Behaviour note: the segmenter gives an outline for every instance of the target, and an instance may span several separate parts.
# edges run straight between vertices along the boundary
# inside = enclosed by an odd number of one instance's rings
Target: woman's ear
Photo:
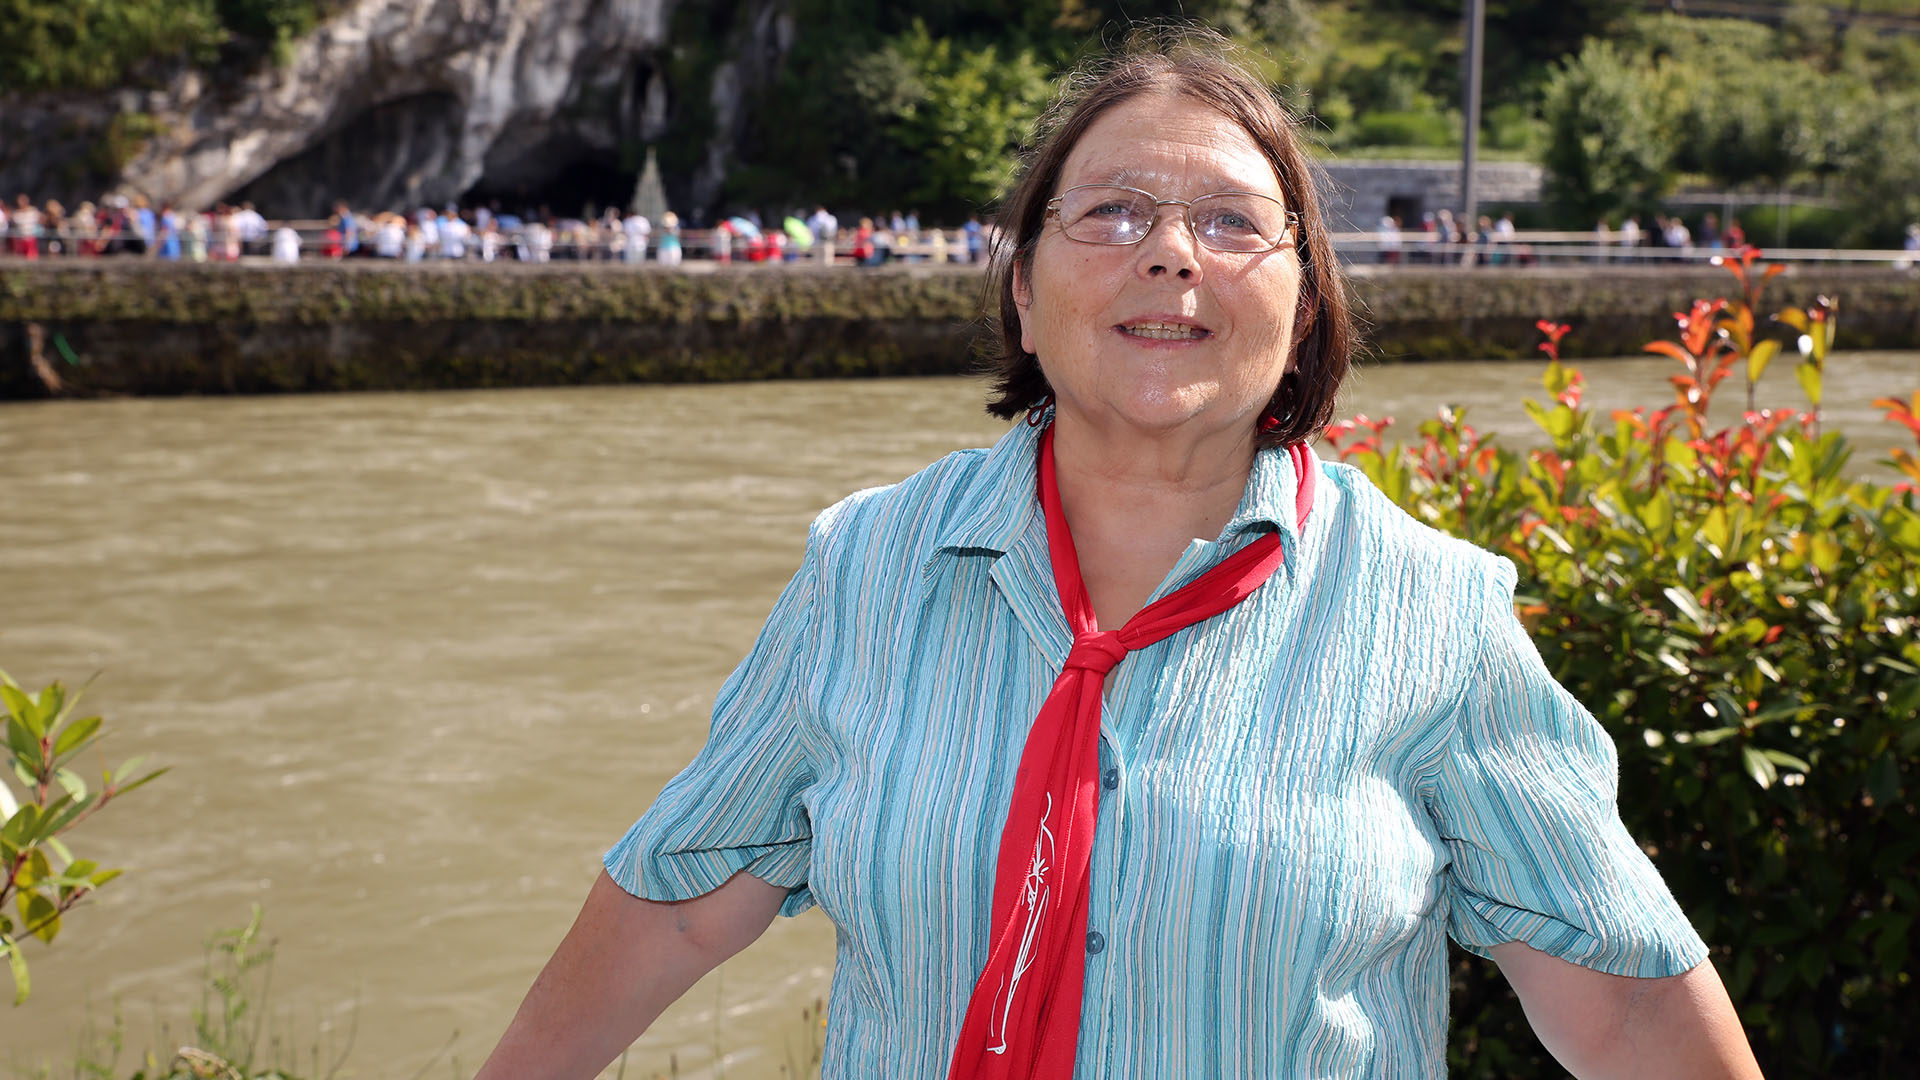
[[[1037,355],[1032,332],[1031,308],[1033,299],[1025,261],[1016,255],[1012,268],[1012,293],[1020,325],[1020,346],[1025,352]]]

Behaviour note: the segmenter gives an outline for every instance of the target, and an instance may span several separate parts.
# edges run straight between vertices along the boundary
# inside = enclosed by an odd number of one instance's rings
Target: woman
[[[1263,86],[1204,36],[1125,56],[1069,91],[1007,206],[999,286],[1002,355],[992,412],[1027,417],[990,451],[955,454],[896,486],[855,494],[814,523],[804,561],[750,655],[718,695],[710,743],[614,849],[576,924],[530,992],[482,1077],[591,1076],[704,972],[757,937],[774,915],[821,904],[840,932],[823,1072],[830,1077],[1430,1077],[1444,1074],[1448,935],[1501,964],[1548,1047],[1577,1074],[1691,1078],[1758,1075],[1705,949],[1617,818],[1613,750],[1590,716],[1553,684],[1513,614],[1510,564],[1412,523],[1351,469],[1318,463],[1304,445],[1328,423],[1352,337],[1326,225],[1290,121]]]

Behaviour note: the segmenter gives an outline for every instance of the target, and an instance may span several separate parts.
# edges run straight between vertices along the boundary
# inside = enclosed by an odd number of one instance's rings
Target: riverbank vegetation
[[[1508,556],[1520,570],[1520,611],[1552,674],[1601,719],[1619,749],[1621,813],[1701,932],[1769,1076],[1896,1077],[1920,1050],[1912,1014],[1920,892],[1908,869],[1920,859],[1914,763],[1920,759],[1920,457],[1901,448],[1888,460],[1899,480],[1857,479],[1846,440],[1822,428],[1823,371],[1841,319],[1831,300],[1765,316],[1768,270],[1736,263],[1738,294],[1690,304],[1677,315],[1678,335],[1647,347],[1676,361],[1673,403],[1600,415],[1583,405],[1584,376],[1558,361],[1569,328],[1545,322],[1546,400],[1528,406],[1551,445],[1522,455],[1475,429],[1462,412],[1444,409],[1400,444],[1388,440],[1393,419],[1354,418],[1329,432],[1335,450],[1424,522]],[[1450,1072],[1473,1078],[1559,1076],[1527,1029],[1517,1002],[1490,965],[1465,957],[1455,966]],[[1920,389],[1909,399],[1874,403],[1920,445]],[[1741,422],[1717,429],[1706,418],[1715,395],[1746,395]]]

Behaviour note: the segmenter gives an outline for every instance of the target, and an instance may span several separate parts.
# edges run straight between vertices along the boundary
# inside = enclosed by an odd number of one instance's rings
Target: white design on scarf
[[[989,1053],[1004,1054],[1008,1050],[1007,1021],[1022,978],[1034,962],[1034,949],[1038,933],[1051,897],[1051,887],[1045,882],[1054,852],[1054,837],[1047,825],[1054,802],[1049,791],[1036,838],[1032,860],[1022,893],[1022,899],[1027,909],[1027,919],[1011,976],[1002,979],[1003,1002],[997,990],[995,1014],[998,1030],[990,1020],[989,1039],[998,1038],[999,1044],[987,1047]]]

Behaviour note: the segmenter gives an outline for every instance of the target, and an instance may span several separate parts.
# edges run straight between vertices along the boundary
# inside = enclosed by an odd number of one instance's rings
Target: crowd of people
[[[992,246],[993,227],[974,215],[958,228],[923,227],[915,210],[860,218],[848,229],[824,206],[790,213],[776,224],[753,212],[723,218],[711,227],[686,229],[671,210],[657,220],[616,209],[559,217],[545,210],[521,215],[502,212],[498,204],[368,213],[337,202],[325,221],[272,223],[249,202],[220,203],[206,210],[185,210],[136,196],[114,195],[68,209],[54,199],[38,204],[22,193],[10,204],[0,199],[0,251],[17,258],[128,255],[197,262],[265,258],[288,264],[307,258],[372,258],[406,262],[593,261],[678,265],[688,256],[721,262],[798,262],[875,266],[895,261],[981,263]],[[1422,214],[1417,227],[1407,228],[1398,216],[1382,216],[1373,238],[1377,261],[1384,264],[1534,265],[1540,254],[1517,233],[1512,213],[1479,216],[1470,230],[1448,208]],[[1595,262],[1677,259],[1741,248],[1748,240],[1740,221],[1708,211],[1693,230],[1679,215],[1656,214],[1646,228],[1637,215],[1595,224],[1588,260]],[[1907,229],[1904,248],[1920,254],[1919,223]]]
[[[810,261],[871,266],[902,260],[968,263],[984,262],[991,233],[975,214],[957,228],[923,227],[915,211],[863,218],[846,230],[824,205],[803,216],[798,210],[772,225],[755,212],[724,218],[709,228],[684,229],[678,215],[666,210],[656,222],[641,213],[614,209],[560,217],[545,210],[521,215],[503,212],[498,204],[369,213],[339,202],[324,221],[271,223],[251,202],[221,203],[205,210],[187,211],[138,196],[114,196],[68,209],[52,199],[38,205],[23,193],[10,204],[0,203],[0,229],[5,254],[18,258],[127,255],[196,262],[265,258],[288,264],[307,258],[370,258],[405,262],[596,261],[677,265],[692,254],[722,263]]]

